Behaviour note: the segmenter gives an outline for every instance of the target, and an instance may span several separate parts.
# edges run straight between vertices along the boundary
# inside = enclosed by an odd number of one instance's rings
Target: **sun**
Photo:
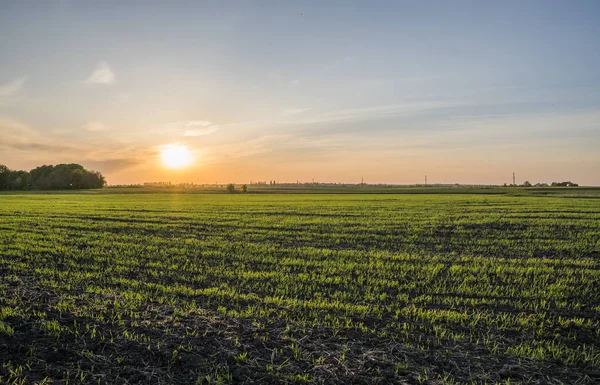
[[[194,160],[193,156],[186,146],[178,145],[167,145],[162,148],[161,153],[161,159],[164,166],[168,168],[174,169],[178,169],[186,167],[190,165]]]

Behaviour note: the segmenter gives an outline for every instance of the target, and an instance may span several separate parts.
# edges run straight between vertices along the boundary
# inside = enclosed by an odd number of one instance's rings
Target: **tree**
[[[82,169],[76,169],[72,171],[71,176],[71,180],[70,187],[74,189],[79,189],[84,188],[85,184],[86,172]]]
[[[565,181],[567,182],[552,182],[551,186],[566,187],[576,187],[579,185],[576,183],[574,183],[570,181]]]
[[[10,176],[10,180],[9,184],[8,189],[13,190],[28,190],[30,187],[30,174],[25,171],[11,171]]]
[[[525,181],[523,184],[524,187],[530,187],[532,186],[530,182],[529,181]]]
[[[235,185],[233,184],[228,184],[226,188],[226,191],[229,193],[234,193],[235,191]]]
[[[0,165],[0,190],[7,190],[9,187],[10,175],[11,171],[8,167],[4,165]]]
[[[5,166],[0,166],[0,190],[17,190],[36,189],[40,190],[59,189],[81,189],[100,188],[106,186],[106,181],[100,172],[87,170],[82,166],[78,164],[60,164],[55,166],[51,165],[44,165],[31,170],[30,172],[24,171],[11,171]]]
[[[106,181],[104,177],[100,172],[96,171],[90,171],[85,174],[85,187],[82,188],[101,188],[105,186],[106,185]]]
[[[245,184],[241,186],[241,192],[243,193],[247,193],[248,189],[246,184]]]

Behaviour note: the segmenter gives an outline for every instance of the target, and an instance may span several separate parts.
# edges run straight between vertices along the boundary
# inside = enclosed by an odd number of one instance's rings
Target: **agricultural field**
[[[438,384],[476,383],[600,384],[600,200],[591,194],[378,194],[240,194],[106,193],[33,194],[0,194],[0,383],[15,384]]]

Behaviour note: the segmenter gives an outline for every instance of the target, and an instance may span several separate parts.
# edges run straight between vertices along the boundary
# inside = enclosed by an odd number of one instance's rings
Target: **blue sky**
[[[0,4],[0,162],[12,168],[28,169],[43,163],[76,162],[103,171],[111,184],[157,180],[190,181],[311,180],[357,182],[363,175],[368,182],[419,183],[427,173],[431,182],[508,183],[514,170],[521,181],[571,180],[590,185],[600,185],[600,3],[596,1],[425,1],[323,2],[295,1],[167,2],[7,1]],[[196,162],[182,170],[168,170],[160,164],[160,149],[173,143],[189,148]]]

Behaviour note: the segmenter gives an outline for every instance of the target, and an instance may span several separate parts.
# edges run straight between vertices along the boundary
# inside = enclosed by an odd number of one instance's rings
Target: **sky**
[[[0,163],[12,169],[30,169],[43,164],[78,163],[103,173],[110,185],[160,181],[206,183],[245,183],[262,180],[360,183],[421,184],[427,174],[429,183],[509,184],[515,171],[518,183],[572,180],[582,185],[600,185],[600,3],[596,1],[293,1],[28,1],[8,0],[0,2]],[[188,167],[173,169],[162,161],[164,150],[185,147],[193,160]]]

